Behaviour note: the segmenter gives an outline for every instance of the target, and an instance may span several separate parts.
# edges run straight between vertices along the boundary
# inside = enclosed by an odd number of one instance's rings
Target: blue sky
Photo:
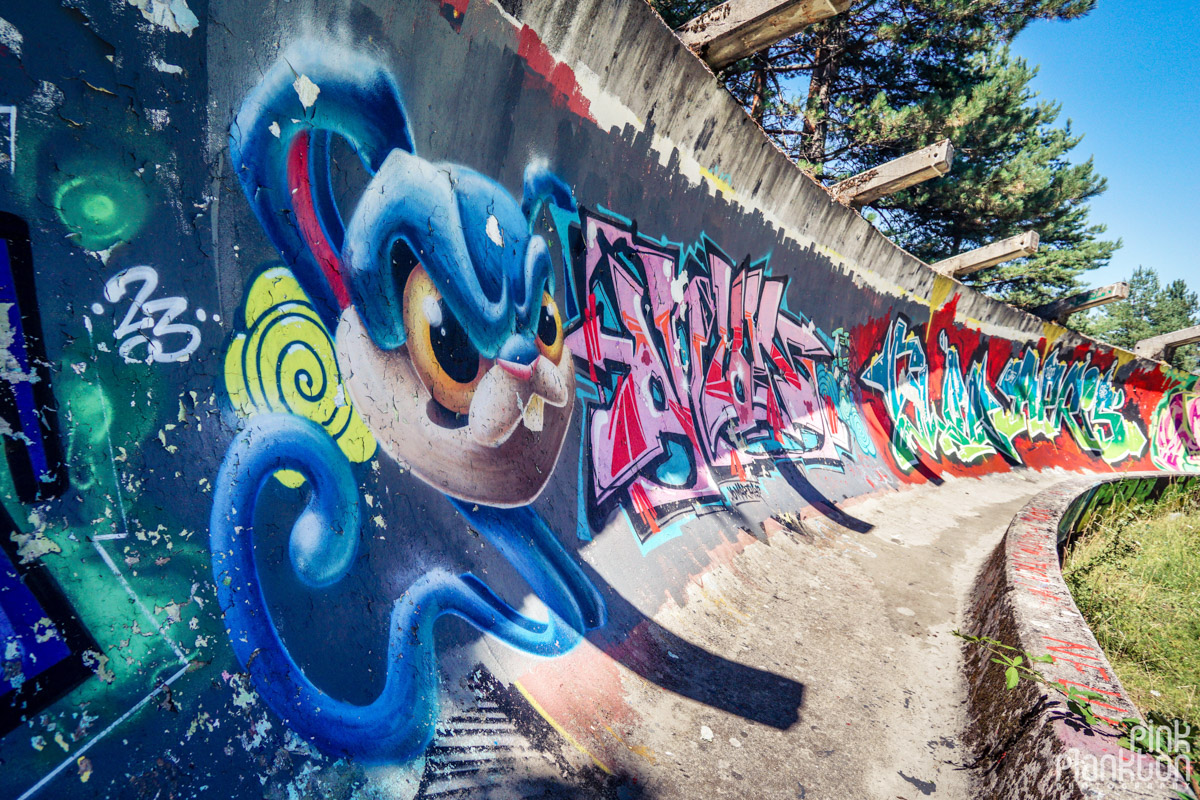
[[[1193,291],[1200,291],[1200,217],[1195,188],[1200,178],[1200,52],[1194,37],[1200,26],[1200,3],[1195,0],[1099,0],[1096,10],[1084,18],[1067,22],[1037,22],[1018,36],[1012,51],[1041,69],[1032,86],[1044,98],[1062,103],[1061,121],[1071,118],[1073,130],[1086,136],[1071,154],[1076,163],[1094,155],[1097,171],[1109,179],[1107,191],[1092,202],[1091,220],[1108,225],[1108,236],[1125,242],[1106,268],[1089,273],[1088,280],[1095,286],[1127,278],[1138,265],[1155,267],[1164,281],[1183,277]]]

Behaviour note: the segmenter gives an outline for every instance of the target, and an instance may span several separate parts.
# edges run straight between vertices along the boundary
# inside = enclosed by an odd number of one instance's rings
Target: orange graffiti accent
[[[736,448],[730,451],[731,459],[731,468],[734,474],[738,476],[739,480],[744,483],[747,482],[747,476],[743,465]]]
[[[640,515],[644,522],[654,534],[660,532],[653,506],[645,490],[639,483],[635,483],[630,490],[631,499],[632,499],[635,511]]]

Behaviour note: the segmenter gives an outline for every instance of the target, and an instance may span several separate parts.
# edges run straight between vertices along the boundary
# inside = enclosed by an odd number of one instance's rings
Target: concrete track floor
[[[821,800],[971,798],[968,754],[960,744],[966,718],[960,642],[949,633],[959,625],[974,578],[1015,514],[1037,492],[1067,477],[1062,473],[1040,474],[1024,471],[975,479],[958,479],[867,500],[845,510],[875,527],[868,533],[854,533],[826,524],[808,525],[810,535],[776,534],[768,544],[757,543],[691,588],[687,605],[667,609],[655,617],[663,627],[718,656],[801,682],[805,692],[797,723],[782,731],[663,690],[622,669],[627,698],[643,720],[628,740],[643,755],[628,764],[638,776],[637,797],[666,800],[722,797]]]

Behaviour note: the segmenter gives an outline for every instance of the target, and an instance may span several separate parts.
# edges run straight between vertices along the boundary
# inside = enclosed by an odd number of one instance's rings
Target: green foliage
[[[1095,715],[1087,701],[1103,699],[1101,695],[1095,692],[1048,679],[1031,664],[1038,663],[1053,663],[1054,657],[1048,654],[1037,656],[989,637],[969,635],[956,630],[951,633],[969,643],[980,646],[991,656],[990,661],[1005,668],[1005,685],[1008,690],[1016,689],[1022,679],[1045,686],[1065,696],[1068,709],[1090,726],[1100,725],[1100,719]]]
[[[1131,505],[1112,506],[1098,510],[1070,546],[1064,560],[1063,576],[1080,610],[1133,702],[1141,709],[1166,716],[1200,721],[1200,700],[1195,689],[1200,682],[1200,595],[1195,591],[1200,582],[1200,496],[1182,491],[1168,494],[1155,502],[1139,501]]]
[[[1060,107],[1050,102],[1037,102],[1029,84],[1037,72],[1002,48],[974,57],[976,84],[926,112],[924,122],[932,129],[917,145],[948,136],[958,149],[954,167],[947,177],[923,183],[878,202],[888,232],[899,244],[927,261],[935,261],[1031,229],[1038,232],[1043,246],[1036,255],[974,273],[964,281],[1017,306],[1032,307],[1081,289],[1078,277],[1087,270],[1106,264],[1119,243],[1100,240],[1104,226],[1089,225],[1087,200],[1102,192],[1106,183],[1095,172],[1091,159],[1073,166],[1067,155],[1081,139],[1068,126],[1056,127]]]
[[[1123,720],[1124,734],[1119,740],[1120,745],[1132,751],[1152,756],[1164,764],[1176,766],[1191,790],[1191,794],[1176,792],[1177,796],[1183,800],[1195,800],[1200,793],[1200,775],[1192,764],[1200,735],[1200,731],[1185,720],[1167,717],[1157,712],[1147,712],[1145,725],[1134,719]]]
[[[1169,719],[1154,711],[1148,713],[1146,724],[1136,718],[1126,718],[1119,722],[1119,744],[1130,750],[1151,755],[1163,763],[1176,766],[1191,789],[1191,794],[1177,793],[1181,800],[1198,800],[1200,796],[1200,775],[1192,769],[1191,759],[1199,733],[1185,721],[1177,718]],[[1098,727],[1103,721],[1092,711],[1090,701],[1103,699],[1102,694],[1057,681],[1050,681],[1029,663],[1053,663],[1054,657],[1048,654],[1037,656],[989,637],[970,635],[954,630],[953,635],[982,648],[991,656],[990,662],[1005,667],[1005,689],[1012,691],[1024,680],[1042,685],[1062,695],[1068,709],[1090,727]],[[1177,737],[1176,731],[1187,733]]]
[[[1087,202],[1106,188],[1090,160],[1073,165],[1067,156],[1082,138],[1058,122],[1059,106],[1038,100],[1029,85],[1037,71],[1008,52],[1007,44],[1034,19],[1075,19],[1091,10],[1096,0],[857,0],[848,12],[810,27],[758,55],[740,61],[723,71],[727,85],[778,143],[802,167],[830,183],[947,137],[956,145],[956,160],[950,174],[873,203],[876,224],[902,247],[931,262],[1031,229],[1039,233],[1043,249],[1033,257],[975,273],[967,281],[1003,300],[1029,308],[1080,289],[1079,275],[1106,263],[1120,243],[1102,240],[1103,226],[1089,224]],[[675,27],[716,2],[701,0],[651,0],[658,10]]]
[[[1099,339],[1126,348],[1132,348],[1139,340],[1200,324],[1200,297],[1189,289],[1181,278],[1162,286],[1156,270],[1152,268],[1138,267],[1129,281],[1130,291],[1129,301],[1107,305],[1078,320],[1078,327]],[[1194,372],[1200,371],[1200,345],[1191,345],[1176,350],[1170,361],[1174,367]]]

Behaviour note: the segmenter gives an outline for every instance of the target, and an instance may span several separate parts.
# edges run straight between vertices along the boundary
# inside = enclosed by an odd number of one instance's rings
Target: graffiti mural
[[[4,379],[0,384],[0,413],[7,463],[20,498],[25,503],[58,496],[65,489],[67,480],[57,428],[57,402],[52,390],[42,334],[27,223],[13,214],[0,214],[0,302],[5,324],[0,340],[5,362],[0,366]]]
[[[216,479],[210,534],[217,594],[234,650],[266,704],[324,752],[369,761],[406,761],[422,754],[434,738],[440,700],[434,626],[440,616],[456,615],[490,637],[530,654],[552,656],[571,651],[585,632],[604,624],[604,604],[591,583],[528,503],[539,495],[554,467],[573,407],[573,371],[553,293],[553,267],[545,241],[530,231],[530,218],[545,200],[573,210],[571,191],[541,163],[527,168],[521,203],[491,179],[461,166],[429,163],[415,154],[398,88],[387,73],[362,55],[305,42],[292,48],[244,101],[230,136],[234,167],[262,225],[295,276],[266,273],[257,278],[246,307],[248,334],[240,335],[226,359],[235,405],[263,407],[234,439]],[[340,701],[311,682],[295,662],[270,617],[254,557],[255,509],[263,483],[283,469],[311,484],[310,500],[292,527],[288,554],[298,580],[317,590],[345,578],[359,549],[360,498],[350,461],[365,459],[369,437],[446,496],[460,513],[503,554],[551,612],[545,623],[522,615],[475,575],[431,569],[395,599],[389,629],[383,693],[366,706]],[[372,178],[345,222],[330,192],[330,137],[341,136],[355,148]],[[351,402],[369,430],[344,434],[358,419]],[[336,358],[327,331],[335,329]]]
[[[1139,422],[1125,418],[1126,397],[1116,378],[1116,363],[1105,372],[1091,362],[1091,352],[1070,360],[1058,346],[1043,355],[1040,347],[1026,345],[1004,363],[995,379],[989,368],[989,351],[980,347],[980,356],[964,355],[943,329],[936,333],[941,365],[941,381],[939,386],[926,349],[924,332],[913,328],[906,318],[898,314],[892,321],[885,339],[859,375],[863,385],[882,395],[891,426],[890,449],[901,469],[913,470],[922,452],[936,459],[947,457],[967,466],[998,455],[1018,464],[1023,460],[1019,442],[1052,441],[1065,432],[1081,450],[1112,465],[1144,454],[1148,442]]]
[[[0,684],[0,736],[7,734],[92,675],[88,662],[99,657],[100,652],[91,636],[80,623],[49,570],[39,560],[20,557],[13,535],[18,529],[6,512],[0,509],[0,663],[4,664]]]
[[[784,162],[756,174],[773,152],[755,129],[695,105],[692,77],[674,100],[634,59],[663,57],[686,77],[690,56],[643,3],[376,1],[139,0],[135,2],[7,3],[0,26],[0,548],[0,800],[56,797],[404,800],[420,798],[625,797],[653,794],[686,752],[660,737],[646,703],[698,710],[747,721],[695,746],[754,758],[759,727],[809,737],[801,704],[829,689],[688,626],[691,602],[717,602],[731,627],[761,611],[736,597],[764,541],[821,559],[880,550],[849,501],[917,482],[1010,469],[1200,469],[1196,380],[1022,315],[930,275]],[[635,31],[654,47],[628,49],[622,31]]]
[[[1200,393],[1195,392],[1195,379],[1190,379],[1186,387],[1178,387],[1166,393],[1155,410],[1152,422],[1151,453],[1154,465],[1162,469],[1188,471],[1200,471]]]
[[[127,302],[120,320],[112,332],[112,337],[118,344],[117,352],[127,363],[142,362],[146,363],[186,361],[201,343],[201,332],[197,326],[176,320],[188,310],[187,300],[181,297],[153,297],[159,282],[158,272],[153,267],[141,265],[125,269],[112,276],[104,285],[103,300],[112,305]],[[107,309],[103,302],[95,302],[90,310],[98,316],[104,315]],[[196,309],[196,318],[203,323],[208,315],[203,309]]]
[[[295,277],[286,268],[276,267],[260,271],[246,295],[244,315],[245,332],[238,332],[228,349],[225,362],[225,385],[232,404],[242,416],[271,412],[295,414],[316,422],[336,441],[341,451],[352,463],[364,463],[377,452],[374,438],[349,399],[337,361],[333,339]],[[280,470],[275,477],[293,488],[304,481],[301,475]]]
[[[596,529],[615,508],[631,508],[630,522],[643,545],[675,520],[761,498],[760,480],[775,473],[780,462],[841,471],[855,452],[876,453],[856,409],[846,355],[848,339],[840,330],[826,336],[806,318],[787,309],[787,279],[772,277],[765,261],[737,264],[707,238],[688,250],[643,236],[627,221],[582,211],[573,230],[572,266],[576,319],[566,342],[587,366],[580,393],[588,399],[587,432],[590,514]]]

